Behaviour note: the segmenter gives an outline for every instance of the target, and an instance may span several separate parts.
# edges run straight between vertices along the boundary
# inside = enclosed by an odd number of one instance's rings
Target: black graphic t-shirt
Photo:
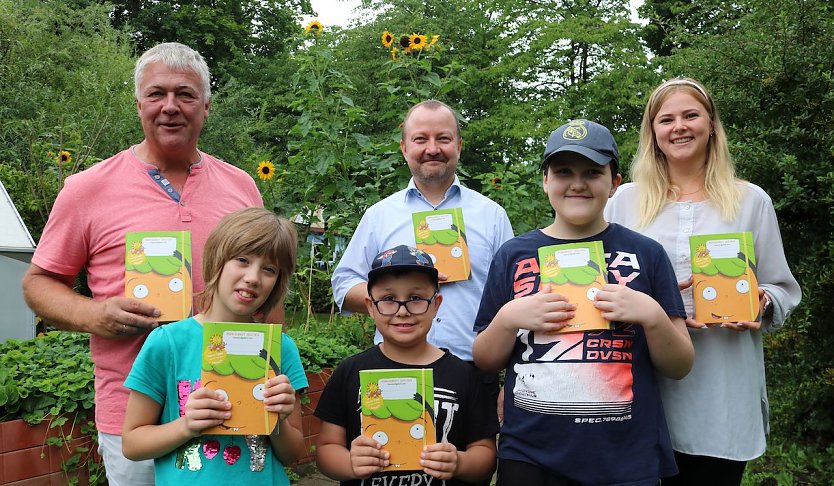
[[[640,325],[617,322],[612,330],[554,334],[519,331],[506,372],[504,418],[499,444],[499,457],[535,464],[563,477],[582,483],[632,485],[657,484],[658,478],[676,473],[669,436],[644,332]],[[670,316],[686,316],[672,267],[663,248],[654,241],[616,224],[610,224],[602,233],[583,240],[559,240],[536,230],[510,240],[500,249],[491,266],[474,329],[479,332],[486,328],[503,305],[511,300],[538,293],[540,285],[538,247],[582,241],[602,240],[605,251],[609,283],[618,283],[652,296]]]
[[[346,359],[336,369],[326,385],[314,414],[322,420],[346,428],[346,447],[361,433],[361,411],[359,399],[359,370],[372,369],[432,368],[433,372],[437,442],[449,442],[463,452],[468,444],[486,438],[494,438],[498,430],[496,403],[489,399],[489,393],[477,369],[446,351],[441,358],[427,366],[407,365],[390,360],[381,351],[377,345],[366,351]],[[383,472],[364,480],[342,481],[342,486],[390,486],[394,485],[423,486],[451,486],[472,484],[454,479],[445,481],[437,479],[421,471]],[[489,485],[488,479],[482,484]]]

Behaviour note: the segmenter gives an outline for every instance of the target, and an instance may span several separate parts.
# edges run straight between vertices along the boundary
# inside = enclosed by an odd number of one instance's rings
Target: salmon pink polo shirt
[[[170,186],[161,181],[155,167],[143,163],[128,149],[84,171],[69,177],[58,195],[32,260],[34,264],[48,271],[64,275],[77,275],[83,267],[87,269],[89,287],[96,301],[124,295],[125,253],[125,233],[132,231],[165,231],[186,230],[191,232],[192,250],[192,277],[195,297],[204,287],[201,264],[204,244],[209,234],[223,216],[241,208],[263,205],[260,194],[252,178],[242,170],[202,152],[201,161],[192,165],[180,195],[167,190]],[[139,350],[147,337],[146,333],[139,336],[111,339],[92,335],[90,342],[92,360],[95,364],[96,426],[100,432],[120,435],[129,393],[123,383]]]

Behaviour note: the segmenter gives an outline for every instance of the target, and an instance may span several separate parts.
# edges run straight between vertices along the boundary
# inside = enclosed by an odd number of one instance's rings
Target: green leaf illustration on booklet
[[[448,277],[446,282],[465,280],[469,278],[471,272],[469,251],[467,243],[462,208],[452,208],[430,211],[417,212],[412,214],[416,247],[430,255],[436,268]]]
[[[192,312],[192,282],[191,235],[189,231],[155,231],[151,232],[127,232],[125,238],[125,296],[142,301],[156,307],[161,311],[159,322],[173,322],[189,317]]]
[[[362,433],[380,443],[385,451],[389,452],[390,465],[385,470],[398,471],[421,470],[420,457],[423,447],[436,442],[436,431],[435,427],[433,369],[388,369],[386,370],[360,370],[361,414]]]
[[[715,324],[725,322],[749,322],[757,320],[759,308],[758,284],[756,274],[756,262],[753,232],[698,235],[690,237],[691,264],[693,277],[693,298],[696,321],[708,324]]]
[[[282,326],[278,324],[207,322],[203,324],[203,341],[201,382],[203,386],[223,392],[232,404],[231,417],[220,425],[206,430],[205,434],[236,435],[266,435],[272,433],[278,423],[278,414],[265,409],[263,403],[263,389],[267,380],[280,374]]]
[[[541,285],[551,284],[551,292],[566,296],[569,301],[577,306],[574,317],[567,322],[567,326],[556,332],[574,332],[592,330],[604,330],[611,329],[611,323],[602,317],[600,311],[593,306],[594,297],[606,282],[607,269],[602,241],[587,242],[553,245],[542,247],[538,251]]]

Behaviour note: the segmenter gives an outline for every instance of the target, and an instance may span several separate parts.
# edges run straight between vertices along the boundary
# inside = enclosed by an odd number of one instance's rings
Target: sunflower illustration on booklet
[[[192,296],[191,235],[189,231],[155,231],[153,232],[127,232],[125,238],[125,296],[153,305],[161,311],[159,322],[172,322],[184,319],[192,314]]]
[[[263,405],[265,381],[280,374],[282,326],[278,324],[213,322],[204,322],[203,327],[203,336],[201,386],[222,392],[232,404],[231,417],[217,427],[206,429],[203,434],[238,435],[267,435],[273,432],[278,422],[278,413],[267,411]]]
[[[469,279],[471,270],[469,251],[467,243],[462,208],[452,208],[412,213],[412,218],[414,227],[416,247],[430,255],[436,268],[448,277],[444,282],[451,282]]]
[[[434,389],[432,369],[377,369],[360,371],[361,409],[361,426],[362,434],[375,440],[390,454],[389,465],[384,470],[395,471],[422,470],[420,463],[420,455],[424,446],[434,444],[436,440],[436,430],[434,420]]]
[[[574,317],[567,321],[567,325],[556,333],[587,331],[592,330],[607,330],[612,328],[611,323],[602,316],[600,311],[593,306],[595,295],[607,282],[607,269],[602,241],[573,243],[540,247],[538,251],[541,285],[551,284],[551,292],[563,295],[572,303],[577,306]]]
[[[756,261],[753,236],[751,232],[699,235],[690,236],[691,263],[693,278],[694,320],[708,324],[714,324],[726,322],[750,322],[758,319],[759,307],[758,282],[756,276]]]

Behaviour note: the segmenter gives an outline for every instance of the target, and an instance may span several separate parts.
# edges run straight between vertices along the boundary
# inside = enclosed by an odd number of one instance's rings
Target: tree
[[[642,31],[643,38],[650,49],[659,56],[668,56],[676,49],[688,47],[700,36],[721,35],[732,31],[740,26],[740,19],[751,10],[744,2],[729,2],[721,0],[646,0],[638,9],[641,16],[649,21]]]
[[[137,52],[142,52],[160,42],[175,41],[188,45],[201,53],[207,61],[217,87],[228,81],[227,65],[241,58],[250,59],[254,57],[269,58],[285,52],[291,47],[287,42],[297,28],[296,17],[301,14],[311,14],[312,10],[308,0],[118,0],[113,2],[112,21],[117,29],[127,28],[131,33]]]
[[[132,66],[127,39],[110,26],[106,8],[96,5],[73,7],[57,0],[0,0],[0,156],[0,176],[18,206],[26,223],[35,237],[39,236],[61,183],[66,176],[111,155],[139,138],[140,131],[132,101]]]

